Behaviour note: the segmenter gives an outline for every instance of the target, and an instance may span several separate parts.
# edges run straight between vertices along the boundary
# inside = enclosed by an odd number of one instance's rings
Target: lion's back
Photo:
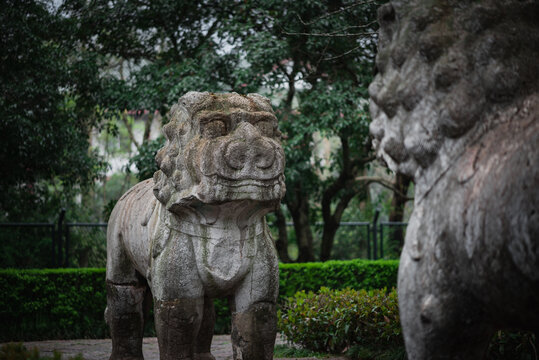
[[[124,272],[131,272],[130,266],[125,266],[126,261],[140,273],[145,277],[148,265],[150,244],[148,224],[150,219],[154,213],[157,204],[157,200],[153,194],[153,179],[148,179],[137,184],[127,191],[118,201],[112,212],[108,223],[107,238],[107,279],[109,279],[109,272],[111,277],[122,276],[130,276]]]

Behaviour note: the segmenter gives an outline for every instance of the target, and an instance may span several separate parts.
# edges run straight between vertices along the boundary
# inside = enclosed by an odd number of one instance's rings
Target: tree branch
[[[365,1],[359,1],[343,8],[341,9],[330,12],[316,18],[308,22],[304,22],[302,18],[298,15],[298,18],[303,25],[310,25],[317,22],[318,21],[323,19],[346,11],[354,7],[362,5],[375,4],[376,4],[376,0],[369,0]]]
[[[371,35],[375,35],[378,33],[375,31],[370,32],[348,33],[316,33],[294,32],[289,32],[282,30],[283,34],[293,36],[303,36],[324,37],[355,37]]]
[[[331,32],[325,33],[306,33],[292,32],[288,32],[283,29],[281,33],[288,35],[299,35],[320,36],[331,37],[352,36],[356,36],[368,34],[371,34],[371,32],[365,33],[366,32],[358,33],[348,33],[349,30],[354,29],[363,29],[371,27],[377,23],[377,20],[362,25],[348,26],[341,29],[335,30]],[[372,33],[377,33],[376,31]]]
[[[140,145],[136,140],[133,133],[132,125],[129,123],[128,118],[127,112],[123,112],[121,118],[125,125],[130,139],[133,143],[137,149],[140,149]]]
[[[200,40],[198,44],[189,52],[191,57],[192,56],[196,55],[197,50],[202,46],[215,31],[217,27],[217,26],[220,22],[217,18],[212,24],[206,33]]]
[[[376,155],[372,155],[365,158],[355,159],[353,159],[351,161],[351,165],[354,167],[360,167],[367,163],[372,161],[376,159]]]
[[[398,188],[396,188],[394,183],[387,180],[381,177],[373,176],[359,176],[354,179],[356,183],[359,182],[363,182],[367,183],[366,185],[370,184],[371,183],[377,183],[395,192],[401,196],[407,201],[414,200],[414,198],[412,197],[407,197],[407,194],[403,194]]]

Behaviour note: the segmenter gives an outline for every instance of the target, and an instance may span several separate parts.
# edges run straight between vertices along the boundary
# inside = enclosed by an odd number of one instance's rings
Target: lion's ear
[[[263,96],[259,94],[254,93],[251,93],[246,96],[255,103],[260,109],[261,110],[266,111],[272,113],[274,113],[273,108],[272,108],[270,99]]]
[[[189,113],[189,117],[196,113],[198,109],[204,106],[205,100],[211,99],[211,93],[207,92],[202,92],[190,91],[184,95],[179,99],[177,104],[185,108]]]
[[[154,196],[162,203],[166,205],[171,196],[171,189],[168,183],[168,178],[160,169],[154,173],[153,181],[154,179],[154,186],[153,190]]]

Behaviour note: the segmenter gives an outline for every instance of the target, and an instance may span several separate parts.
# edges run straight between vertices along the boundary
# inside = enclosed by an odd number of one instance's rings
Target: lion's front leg
[[[199,298],[181,298],[170,300],[154,300],[155,325],[157,334],[160,356],[160,360],[195,360],[194,356],[195,344],[202,320],[203,316],[204,297]]]
[[[232,340],[233,344],[234,360],[268,360],[273,359],[273,354],[277,328],[276,304],[269,302],[261,302],[250,305],[245,311],[232,313]]]
[[[279,277],[278,272],[278,260],[273,246],[268,246],[262,249],[263,254],[258,254],[252,270],[246,277],[235,293],[231,303],[232,313],[232,339],[234,355],[234,360],[268,360],[273,359],[273,354],[277,329],[276,303],[278,292]]]
[[[152,292],[154,299],[154,315],[160,355],[160,360],[192,360],[197,359],[196,352],[196,345],[204,315],[204,287],[198,275],[196,259],[192,251],[191,239],[174,231],[170,233],[164,232],[164,237],[155,239],[152,250],[151,283]]]

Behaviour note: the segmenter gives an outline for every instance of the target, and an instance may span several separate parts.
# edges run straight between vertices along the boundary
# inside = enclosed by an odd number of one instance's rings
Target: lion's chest
[[[238,229],[230,229],[215,227],[201,227],[200,236],[191,236],[191,240],[193,248],[199,275],[207,290],[225,290],[233,286],[244,277],[250,269],[257,250],[257,239],[260,235],[257,231],[259,227],[253,226],[242,231]]]
[[[219,222],[215,224],[208,225],[186,218],[179,219],[166,213],[163,219],[165,223],[163,234],[157,236],[152,247],[152,256],[160,259],[171,266],[166,265],[169,270],[177,267],[183,269],[178,276],[183,277],[186,271],[199,278],[208,294],[221,294],[235,287],[245,276],[250,270],[257,252],[258,245],[265,235],[265,223],[260,221],[240,229],[235,222]]]

